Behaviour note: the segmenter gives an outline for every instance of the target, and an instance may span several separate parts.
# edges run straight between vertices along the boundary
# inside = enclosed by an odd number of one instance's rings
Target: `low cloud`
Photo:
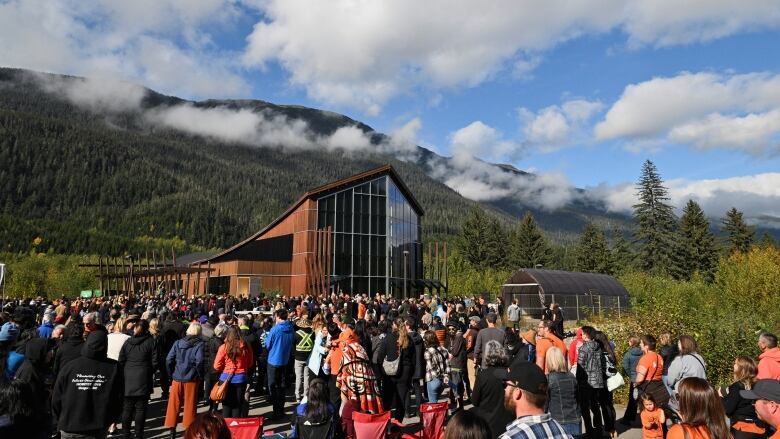
[[[71,78],[42,74],[34,74],[33,78],[42,90],[65,99],[80,107],[109,118],[116,114],[127,112],[140,114],[142,122],[150,126],[172,129],[210,139],[259,147],[277,147],[290,150],[325,149],[349,152],[370,151],[391,154],[403,160],[415,160],[417,156],[416,137],[423,123],[417,118],[413,119],[380,141],[372,140],[371,133],[365,132],[357,126],[342,126],[329,135],[321,135],[314,132],[304,120],[291,118],[266,110],[238,109],[225,106],[205,107],[189,102],[145,108],[142,104],[148,90],[137,85],[109,78]]]

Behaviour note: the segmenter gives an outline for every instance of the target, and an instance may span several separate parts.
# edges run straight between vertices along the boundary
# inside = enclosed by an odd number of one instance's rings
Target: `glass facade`
[[[332,280],[338,289],[352,293],[391,293],[397,297],[404,296],[404,279],[407,279],[407,295],[412,295],[412,280],[417,279],[422,272],[422,260],[419,217],[392,179],[386,176],[372,180],[317,199],[318,229],[329,227],[333,230],[333,261]]]

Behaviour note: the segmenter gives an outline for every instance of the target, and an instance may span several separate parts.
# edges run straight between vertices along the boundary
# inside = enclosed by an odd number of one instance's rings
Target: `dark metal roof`
[[[513,273],[506,282],[505,286],[524,284],[539,284],[541,294],[570,295],[594,295],[627,297],[628,293],[624,286],[613,277],[605,274],[588,273],[538,269],[522,269]]]

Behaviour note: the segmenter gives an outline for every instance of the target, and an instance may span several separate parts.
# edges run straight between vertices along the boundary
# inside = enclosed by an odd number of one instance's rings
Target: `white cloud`
[[[750,222],[773,227],[780,227],[780,180],[780,173],[765,173],[753,175],[718,179],[693,180],[683,179],[673,179],[665,183],[669,190],[670,202],[676,207],[678,214],[690,198],[699,203],[706,214],[712,218],[722,218],[727,210],[734,207],[744,212]],[[604,201],[608,209],[618,212],[629,213],[637,202],[635,184],[626,184],[613,186],[603,185],[588,189],[589,197]],[[766,221],[770,217],[774,217],[776,221]]]
[[[485,124],[481,121],[475,121],[468,125],[455,131],[450,134],[450,150],[456,158],[465,155],[469,155],[491,161],[512,161],[520,156],[523,151],[521,145],[509,140],[505,140],[502,133],[494,128]]]
[[[723,148],[743,150],[755,154],[777,150],[780,131],[780,75],[757,73],[730,75],[711,73],[691,73],[685,72],[673,77],[654,78],[644,82],[627,86],[619,100],[612,105],[605,117],[595,128],[595,135],[598,140],[621,138],[633,140],[648,140],[663,138],[675,143],[687,144],[700,149]]]
[[[311,97],[328,103],[353,106],[375,115],[391,97],[420,86],[435,89],[456,86],[474,86],[506,72],[517,78],[527,77],[538,65],[543,53],[561,42],[589,34],[601,34],[618,28],[624,31],[631,47],[647,45],[664,46],[708,41],[741,32],[780,27],[780,3],[773,0],[693,0],[681,3],[671,0],[641,2],[625,0],[599,0],[587,2],[572,2],[561,0],[497,0],[487,4],[470,0],[434,0],[423,2],[400,0],[389,2],[357,2],[353,0],[335,0],[327,2],[311,2],[303,0],[268,0],[263,3],[264,16],[249,37],[243,60],[249,66],[263,66],[276,61],[289,72],[291,83],[304,87]]]
[[[217,97],[246,95],[250,90],[249,84],[236,72],[238,66],[232,67],[231,54],[216,47],[205,27],[213,29],[228,25],[238,16],[239,10],[235,2],[228,0],[143,0],[127,2],[104,0],[93,2],[69,0],[51,2],[42,0],[11,0],[0,4],[0,55],[0,65],[44,71],[87,76],[110,77],[139,82],[165,93],[182,95],[186,97]]]
[[[517,109],[521,124],[525,142],[530,146],[536,147],[544,151],[550,151],[576,141],[586,141],[588,136],[585,131],[586,123],[599,111],[603,108],[603,103],[584,100],[570,100],[560,106],[556,105],[550,106],[534,112],[526,108]]]
[[[780,24],[780,4],[773,0],[689,0],[682,2],[674,0],[655,0],[651,1],[626,1],[626,12],[623,25],[632,46],[651,44],[658,46],[667,46],[708,41],[741,32],[777,28]]]

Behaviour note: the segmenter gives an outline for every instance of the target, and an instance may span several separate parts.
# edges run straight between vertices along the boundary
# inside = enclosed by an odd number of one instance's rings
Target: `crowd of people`
[[[759,359],[739,355],[735,360],[733,384],[717,388],[707,381],[707,365],[694,338],[684,334],[637,335],[628,340],[629,348],[620,359],[606,334],[589,325],[565,334],[562,309],[551,303],[534,328],[522,329],[522,309],[516,304],[490,303],[484,298],[440,298],[425,295],[413,300],[359,295],[235,298],[228,295],[188,298],[172,294],[138,295],[131,297],[17,300],[3,304],[0,320],[0,437],[84,439],[114,436],[144,439],[148,407],[156,386],[165,405],[164,425],[173,439],[180,424],[188,437],[225,437],[225,418],[247,417],[252,403],[269,406],[269,421],[290,422],[292,437],[355,438],[353,414],[393,412],[394,426],[419,415],[422,403],[448,402],[447,439],[616,438],[617,426],[641,428],[643,439],[778,439],[780,422],[780,353],[775,335],[763,332],[758,339]],[[617,420],[613,392],[624,385],[630,397],[623,417]],[[288,396],[296,400],[291,412],[287,407]]]

